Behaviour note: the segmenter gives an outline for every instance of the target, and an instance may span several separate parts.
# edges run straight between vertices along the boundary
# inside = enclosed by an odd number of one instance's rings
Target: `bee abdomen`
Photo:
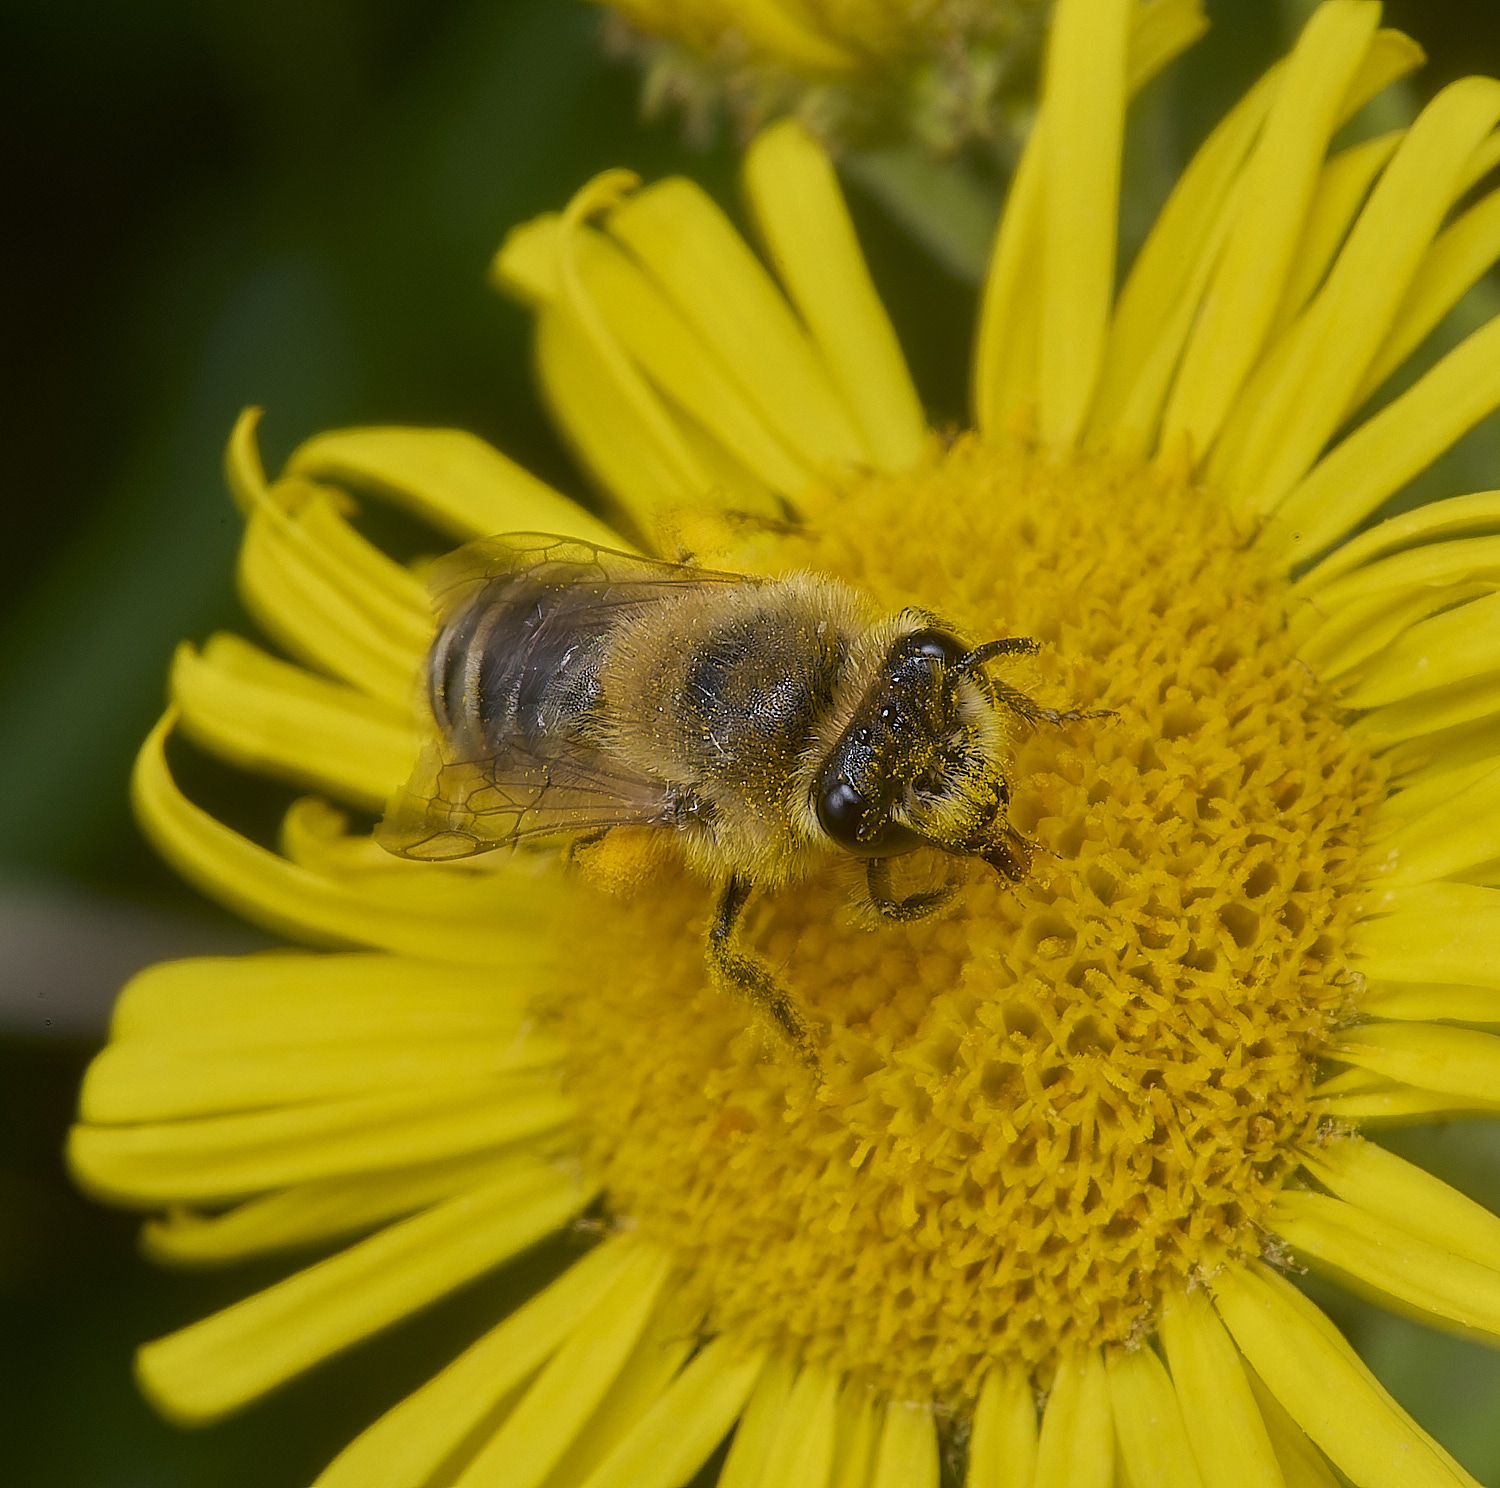
[[[429,656],[428,684],[434,717],[443,733],[466,749],[492,753],[510,741],[530,745],[585,736],[600,695],[598,669],[606,637],[582,622],[579,585],[565,589],[544,585],[525,573],[507,574],[484,584],[449,618]]]

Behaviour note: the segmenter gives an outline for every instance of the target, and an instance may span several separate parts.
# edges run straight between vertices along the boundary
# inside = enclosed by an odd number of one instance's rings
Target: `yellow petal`
[[[1314,1325],[1307,1316],[1312,1306],[1266,1269],[1229,1267],[1216,1274],[1210,1283],[1221,1316],[1261,1379],[1303,1430],[1359,1488],[1453,1488],[1473,1481],[1422,1433],[1362,1366],[1342,1339],[1335,1340],[1332,1324]]]
[[[748,202],[779,278],[808,328],[835,383],[854,416],[876,469],[893,472],[909,468],[920,456],[927,436],[926,421],[898,342],[870,278],[838,182],[826,153],[797,120],[787,119],[761,132],[746,151],[743,169]]]
[[[658,285],[740,382],[743,390],[780,438],[814,469],[829,461],[862,462],[871,457],[814,349],[777,288],[724,215],[699,187],[681,178],[671,178],[639,192],[609,217],[608,230],[639,258]]]
[[[1482,677],[1430,691],[1371,711],[1355,719],[1349,726],[1350,732],[1379,746],[1406,740],[1419,740],[1423,736],[1473,723],[1487,721],[1500,712],[1500,678]]]
[[[972,399],[978,428],[993,436],[1029,419],[1034,412],[1040,325],[1040,302],[1037,292],[1043,247],[1043,217],[1045,206],[1046,122],[1044,114],[1037,117],[1012,180],[982,292],[973,369]]]
[[[1164,1314],[1160,1329],[1186,1429],[1205,1488],[1282,1488],[1283,1479],[1262,1418],[1257,1407],[1236,1348],[1203,1293],[1197,1290],[1176,1297]]]
[[[1170,354],[1161,397],[1175,365],[1218,252],[1206,253],[1217,227],[1221,241],[1228,231],[1224,206],[1279,87],[1285,64],[1278,64],[1262,76],[1218,124],[1183,171],[1151,229],[1132,266],[1115,311],[1094,418],[1098,431],[1114,429],[1147,364],[1159,355],[1164,329],[1175,320],[1182,328]],[[1149,413],[1153,423],[1159,407]]]
[[[1119,371],[1121,381],[1113,388],[1105,388],[1100,396],[1105,400],[1096,411],[1099,427],[1116,451],[1141,458],[1153,447],[1162,413],[1187,340],[1196,322],[1202,298],[1222,255],[1244,194],[1241,182],[1237,181],[1203,244],[1182,291],[1165,318],[1150,327],[1155,340],[1144,344],[1144,361]]]
[[[1394,642],[1415,624],[1435,613],[1490,592],[1496,586],[1488,580],[1467,580],[1443,585],[1432,584],[1413,589],[1390,588],[1367,594],[1337,607],[1326,621],[1311,631],[1297,653],[1318,676],[1328,682],[1358,684],[1361,675],[1346,675]]]
[[[604,1397],[546,1480],[546,1488],[577,1488],[640,1426],[652,1409],[660,1401],[698,1345],[696,1331],[670,1299],[656,1309],[646,1329]]]
[[[546,532],[616,548],[625,546],[620,535],[474,435],[459,430],[373,427],[331,431],[314,436],[296,449],[287,463],[287,473],[373,491],[461,540],[513,531]]]
[[[615,169],[603,172],[574,194],[557,227],[557,276],[560,296],[555,310],[578,336],[624,412],[688,492],[705,493],[708,478],[673,417],[615,337],[581,273],[579,249],[587,219],[616,207],[640,182],[633,172]]]
[[[238,581],[243,600],[262,628],[292,655],[318,669],[344,679],[398,707],[408,707],[417,673],[431,636],[432,622],[421,587],[408,574],[399,582],[390,573],[404,573],[352,530],[332,508],[329,493],[307,488],[287,489],[287,499],[299,501],[293,512],[269,500],[258,505],[250,518],[239,556]],[[386,565],[387,584],[372,583],[368,570]],[[394,587],[403,582],[409,589],[403,600],[394,598]],[[330,543],[326,536],[342,527],[342,542]]]
[[[1304,1167],[1335,1196],[1427,1243],[1491,1268],[1500,1263],[1500,1218],[1429,1173],[1359,1136],[1346,1136],[1302,1151]]]
[[[1414,549],[1423,544],[1496,532],[1500,527],[1500,492],[1484,492],[1431,503],[1391,518],[1350,539],[1294,583],[1294,592],[1304,596],[1315,594],[1364,565]]]
[[[1206,33],[1209,24],[1201,0],[1149,0],[1132,8],[1127,69],[1127,90],[1132,97],[1167,65]]]
[[[1325,1116],[1333,1120],[1344,1120],[1369,1125],[1403,1124],[1467,1114],[1490,1115],[1500,1111],[1500,1103],[1459,1095],[1421,1090],[1392,1082],[1364,1092],[1334,1096],[1324,1101],[1322,1107]]]
[[[1042,439],[1055,447],[1068,447],[1079,439],[1098,380],[1113,297],[1121,147],[1126,99],[1126,61],[1132,5],[1129,0],[1058,0],[1050,33],[1044,93],[1046,179],[1041,283],[1041,332],[1038,377],[1038,426]]]
[[[1340,700],[1351,709],[1376,707],[1488,674],[1500,671],[1500,595],[1491,593],[1414,624],[1362,668],[1359,680]]]
[[[1500,720],[1482,719],[1472,723],[1405,742],[1386,751],[1383,757],[1397,788],[1378,809],[1379,820],[1403,820],[1427,810],[1442,797],[1431,792],[1453,786],[1461,789],[1486,774],[1500,756]],[[1402,803],[1408,796],[1413,804],[1409,808]]]
[[[147,1220],[141,1236],[143,1252],[157,1263],[181,1267],[217,1266],[352,1234],[415,1211],[469,1189],[482,1186],[536,1162],[529,1152],[481,1153],[407,1168],[297,1185],[250,1201],[211,1216],[177,1207],[164,1217]]]
[[[504,1073],[556,1064],[564,1051],[555,1038],[530,1029],[497,1039],[429,1038],[416,1042],[357,1037],[335,1043],[295,1042],[288,1038],[268,1044],[143,1040],[112,1041],[90,1065],[80,1102],[86,1119],[104,1124],[159,1121],[256,1109],[407,1088],[439,1088]]]
[[[1333,616],[1353,600],[1383,594],[1394,594],[1435,585],[1449,585],[1468,579],[1500,580],[1500,536],[1481,536],[1449,541],[1429,541],[1420,546],[1368,564],[1317,589],[1317,606]]]
[[[1405,886],[1440,879],[1500,856],[1500,768],[1495,768],[1374,845],[1364,856],[1367,872],[1378,874],[1381,887]]]
[[[859,59],[827,36],[803,24],[783,6],[772,0],[724,0],[724,11],[732,18],[733,26],[752,46],[801,69],[836,75],[857,69]]]
[[[494,929],[504,925],[535,942],[538,920],[552,911],[556,885],[532,854],[523,851],[512,859],[502,853],[452,863],[425,863],[395,858],[367,833],[351,831],[347,815],[319,797],[304,797],[292,804],[282,821],[281,846],[287,860],[318,878],[354,892],[375,911],[383,907],[455,926],[476,922]],[[511,954],[533,962],[543,948],[516,946]],[[460,950],[451,959],[466,959]]]
[[[258,447],[257,432],[263,409],[252,406],[244,408],[237,418],[226,446],[223,467],[226,484],[237,507],[243,516],[248,517],[268,492],[268,485]]]
[[[541,1166],[523,1181],[511,1178],[459,1196],[389,1228],[221,1312],[141,1348],[136,1366],[143,1390],[164,1413],[181,1422],[209,1421],[237,1408],[334,1353],[378,1331],[508,1259],[562,1225],[589,1200],[590,1191]]]
[[[1392,83],[1404,78],[1425,65],[1427,58],[1421,46],[1409,36],[1395,29],[1385,28],[1375,33],[1346,94],[1337,117],[1336,127],[1342,127],[1367,103]]]
[[[548,1363],[498,1430],[457,1477],[454,1488],[539,1488],[576,1436],[583,1430],[639,1341],[670,1269],[666,1253],[645,1246],[637,1248],[619,1277]]]
[[[1492,193],[1448,226],[1434,241],[1406,295],[1396,321],[1353,398],[1352,406],[1359,407],[1408,357],[1500,256],[1500,193]]]
[[[441,1087],[357,1097],[263,1112],[121,1127],[80,1125],[70,1133],[68,1155],[75,1178],[92,1193],[110,1202],[148,1208],[171,1203],[215,1203],[290,1185],[481,1152],[553,1132],[571,1120],[576,1107],[549,1082],[530,1077],[510,1076]]]
[[[1371,983],[1359,997],[1360,1010],[1375,1018],[1427,1022],[1450,1021],[1490,1024],[1500,1022],[1500,988],[1485,989],[1453,985],[1431,984]]]
[[[548,218],[521,230],[524,240],[516,245],[524,256],[535,239],[545,240],[551,261],[537,329],[543,383],[556,415],[583,460],[606,487],[628,522],[639,532],[650,531],[635,507],[640,497],[636,486],[642,473],[661,486],[656,499],[688,504],[706,497],[710,479],[684,436],[680,423],[642,373],[601,308],[594,284],[585,279],[581,250],[590,242],[584,219],[614,204],[638,180],[632,173],[608,170],[584,185],[560,218]],[[627,448],[622,459],[611,447],[623,441]],[[499,259],[513,256],[509,239]],[[632,321],[628,300],[620,317]]]
[[[1500,131],[1488,137],[1474,152],[1460,182],[1460,193],[1466,193],[1500,164]]]
[[[1040,277],[1041,227],[1039,163],[1045,158],[1039,120],[1028,146],[1030,181],[1016,174],[986,288],[975,368],[975,406],[981,428],[999,428],[1013,410],[1026,407],[1034,397],[1039,323],[1035,286]],[[1133,7],[1126,71],[1126,95],[1132,96],[1176,55],[1200,35],[1205,19],[1196,3],[1150,4]],[[1151,270],[1143,270],[1127,293],[1129,307],[1121,310],[1128,324],[1122,333],[1109,332],[1094,415],[1095,428],[1110,428],[1132,384],[1145,348],[1124,351],[1128,366],[1121,368],[1122,343],[1128,348],[1140,326],[1141,286],[1154,279]],[[1138,258],[1147,257],[1155,266],[1170,260],[1172,274],[1188,262],[1181,243],[1171,244],[1162,254],[1162,235],[1158,230]],[[1144,310],[1151,337],[1177,296],[1172,295]],[[1176,192],[1165,214],[1179,221],[1183,196]],[[1199,166],[1196,159],[1186,173],[1192,176]]]
[[[987,1376],[975,1412],[965,1488],[1031,1488],[1035,1472],[1038,1433],[1035,1402],[1030,1382],[1021,1371],[1006,1373],[995,1367]]]
[[[826,1488],[833,1459],[837,1418],[838,1379],[831,1371],[819,1365],[807,1365],[801,1370],[782,1411],[762,1475],[763,1482],[783,1488]]]
[[[1082,1357],[1064,1361],[1059,1365],[1042,1419],[1037,1448],[1035,1488],[1109,1488],[1114,1475],[1114,1438],[1109,1389],[1102,1356],[1096,1348]]]
[[[490,277],[495,286],[531,308],[559,303],[562,293],[558,260],[561,213],[545,212],[510,229],[491,260]]]
[[[326,790],[352,803],[378,812],[409,775],[419,746],[413,729],[363,694],[274,659],[237,638],[222,634],[212,637],[201,656],[189,643],[181,643],[174,658],[170,683],[172,700],[179,710],[184,733],[198,745],[241,768]]]
[[[1500,321],[1499,317],[1463,341],[1413,386],[1336,446],[1280,503],[1262,535],[1261,544],[1290,569],[1318,555],[1429,464],[1500,402]]]
[[[409,569],[399,564],[355,530],[347,519],[358,511],[357,504],[341,490],[292,477],[274,483],[262,508],[270,515],[286,515],[285,535],[352,598],[368,608],[375,623],[397,640],[411,640],[425,648],[432,626],[432,609],[424,586]]]
[[[1468,1029],[1400,1022],[1367,1024],[1342,1030],[1330,1037],[1327,1054],[1394,1080],[1423,1089],[1492,1100],[1500,1090],[1500,1040],[1492,1035]]]
[[[1286,1190],[1268,1215],[1268,1224],[1300,1257],[1317,1259],[1362,1289],[1397,1300],[1420,1319],[1441,1319],[1482,1336],[1491,1346],[1500,1342],[1500,1271],[1455,1255],[1357,1207],[1318,1193]]]
[[[1231,470],[1218,472],[1249,511],[1272,510],[1303,475],[1344,418],[1365,371],[1393,323],[1406,292],[1450,205],[1464,162],[1500,116],[1500,82],[1470,77],[1445,89],[1417,118],[1376,186],[1320,292],[1288,337],[1290,350],[1273,385],[1259,395],[1250,436]]]
[[[581,228],[576,236],[579,275],[612,334],[674,407],[692,417],[731,456],[771,489],[792,498],[809,482],[811,471],[777,439],[703,341],[631,257],[603,233]],[[550,214],[512,231],[496,260],[513,277],[516,263],[540,258],[554,268],[561,220]],[[560,287],[555,284],[540,297],[554,307],[561,298]],[[769,515],[780,509],[768,501],[763,513]]]
[[[871,1480],[871,1488],[938,1488],[940,1473],[937,1433],[932,1409],[923,1405],[893,1402],[885,1407],[874,1476]],[[772,1488],[771,1480],[767,1480],[767,1488]]]
[[[1333,155],[1323,168],[1299,247],[1270,332],[1273,338],[1289,327],[1319,287],[1365,201],[1374,180],[1387,165],[1408,131],[1401,128],[1352,146]]]
[[[1113,1418],[1121,1457],[1132,1484],[1170,1484],[1174,1488],[1201,1488],[1201,1479],[1182,1418],[1182,1414],[1170,1376],[1151,1348],[1144,1344],[1134,1349],[1114,1352],[1106,1364]]]
[[[554,416],[575,455],[607,495],[621,525],[635,535],[653,535],[663,510],[701,504],[707,496],[704,479],[690,480],[683,474],[682,463],[668,460],[585,337],[564,312],[548,307],[538,314],[535,333],[538,377]],[[687,464],[697,469],[699,464],[683,444]]]
[[[1241,205],[1240,171],[1280,86],[1285,68],[1280,62],[1265,73],[1220,122],[1184,170],[1136,258],[1116,308],[1092,422],[1094,436],[1141,451],[1148,449],[1201,300]],[[1422,63],[1421,49],[1398,31],[1379,31],[1372,40],[1340,110],[1340,122],[1382,88]],[[1292,260],[1298,272],[1305,259],[1300,251]]]
[[[330,1042],[356,1036],[404,1039],[513,1036],[526,1016],[526,993],[545,952],[524,958],[524,945],[516,946],[518,961],[500,970],[374,953],[322,954],[295,951],[248,956],[192,958],[154,964],[136,975],[117,998],[110,1031],[115,1040],[241,1041],[247,1044],[278,1042]]]
[[[318,1478],[316,1488],[423,1488],[456,1447],[567,1340],[618,1280],[637,1249],[634,1241],[613,1237],[585,1256],[351,1442]]]
[[[854,1384],[846,1388],[840,1405],[833,1466],[828,1488],[869,1488],[874,1469],[880,1430],[883,1424],[883,1409],[878,1408],[872,1390]]]
[[[1354,1067],[1343,1070],[1319,1083],[1316,1088],[1317,1095],[1331,1095],[1391,1088],[1391,1082],[1375,1072]]]
[[[150,734],[138,759],[132,781],[132,799],[142,828],[164,858],[188,880],[254,922],[308,941],[379,946],[407,954],[479,964],[504,964],[525,925],[456,919],[401,911],[399,906],[373,903],[363,894],[310,872],[246,840],[189,802],[177,789],[166,766],[164,742],[176,718],[170,711]]]
[[[1288,1488],[1341,1488],[1341,1483],[1325,1457],[1290,1416],[1253,1369],[1247,1369],[1246,1373]]]
[[[1500,960],[1495,953],[1500,941],[1500,893],[1485,888],[1453,884],[1437,884],[1391,892],[1377,908],[1390,911],[1357,924],[1350,932],[1350,949],[1365,976],[1384,981],[1431,982],[1491,987],[1500,985]]]
[[[792,1388],[794,1369],[782,1356],[773,1356],[760,1374],[735,1433],[733,1442],[720,1476],[717,1488],[764,1488],[764,1468],[775,1441],[781,1417]]]
[[[676,1488],[691,1478],[738,1419],[763,1367],[762,1354],[737,1352],[731,1341],[720,1336],[698,1353],[644,1418],[585,1481],[583,1488]]]
[[[1357,0],[1331,0],[1314,11],[1285,66],[1287,70],[1245,171],[1245,199],[1187,349],[1165,416],[1162,446],[1169,449],[1185,440],[1195,460],[1210,448],[1264,344],[1304,227],[1330,135],[1379,21],[1379,6]]]

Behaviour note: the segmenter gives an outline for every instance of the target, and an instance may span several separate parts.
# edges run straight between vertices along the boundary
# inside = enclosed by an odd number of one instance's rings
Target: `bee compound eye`
[[[935,628],[926,628],[913,633],[905,639],[911,654],[929,657],[949,665],[954,664],[967,655],[970,648],[951,633]]]
[[[849,851],[858,852],[862,849],[858,834],[869,810],[870,800],[844,779],[836,779],[822,786],[817,803],[817,817],[822,828],[837,845]]]
[[[920,838],[909,829],[887,817],[872,830],[860,835],[869,818],[872,806],[869,798],[844,779],[836,779],[823,786],[818,797],[817,814],[820,825],[834,843],[846,851],[861,857],[893,856],[909,851],[920,844]]]

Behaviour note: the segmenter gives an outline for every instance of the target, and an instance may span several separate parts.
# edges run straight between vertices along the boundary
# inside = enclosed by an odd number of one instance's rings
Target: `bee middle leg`
[[[996,870],[1004,880],[1020,884],[1030,872],[1033,857],[1039,847],[1005,822],[991,840],[976,850],[976,855]]]
[[[1004,682],[991,679],[991,683],[998,701],[1032,727],[1044,722],[1055,725],[1115,717],[1113,710],[1091,710],[1076,708],[1061,710],[1042,707],[1028,694]]]
[[[811,1026],[788,992],[762,960],[737,948],[736,930],[753,888],[747,880],[732,876],[723,890],[707,933],[707,961],[712,979],[718,988],[746,1001],[769,1019],[807,1065],[817,1063]]]
[[[867,861],[866,870],[867,888],[872,906],[882,918],[897,922],[909,922],[927,917],[950,903],[958,889],[958,883],[951,881],[936,889],[923,891],[898,899],[892,897],[890,858],[872,858]]]

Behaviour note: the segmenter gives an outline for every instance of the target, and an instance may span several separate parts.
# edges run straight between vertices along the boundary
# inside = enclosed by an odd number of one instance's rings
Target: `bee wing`
[[[383,847],[400,856],[427,861],[442,861],[472,856],[530,837],[631,825],[671,825],[676,819],[676,805],[662,782],[616,770],[599,752],[562,747],[547,752],[512,743],[499,755],[482,759],[452,760],[441,739],[428,743],[407,786],[392,801],[376,835]]]
[[[610,627],[633,610],[693,587],[757,582],[742,576],[646,559],[547,534],[509,534],[472,543],[434,564],[430,586],[443,628],[428,660],[429,740],[408,785],[392,802],[377,835],[383,846],[401,856],[433,861],[467,857],[529,837],[630,825],[671,825],[679,819],[680,803],[667,783],[628,770],[567,728],[583,718],[593,700],[591,658]]]
[[[474,541],[435,562],[428,583],[441,624],[446,624],[493,582],[522,580],[542,591],[568,590],[567,620],[575,632],[602,632],[630,608],[658,601],[688,587],[759,582],[747,576],[645,558],[575,540],[536,533],[512,533]]]

